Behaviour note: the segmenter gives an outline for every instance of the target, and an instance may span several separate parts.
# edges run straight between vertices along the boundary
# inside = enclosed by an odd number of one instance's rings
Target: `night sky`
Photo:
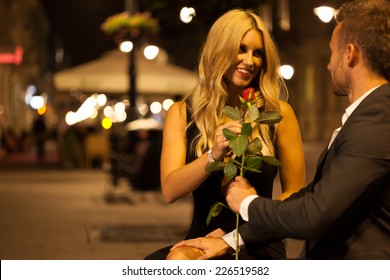
[[[40,0],[45,11],[51,27],[50,34],[50,48],[54,54],[55,49],[62,47],[65,52],[64,62],[60,67],[53,65],[54,71],[74,66],[97,58],[104,52],[116,48],[115,44],[100,30],[100,25],[108,16],[125,11],[125,0],[100,0],[96,1],[90,0]],[[154,43],[167,50],[171,62],[180,66],[195,70],[200,49],[209,29],[218,16],[230,9],[238,7],[247,8],[257,7],[259,0],[235,0],[225,1],[215,0],[201,1],[165,0],[139,0],[139,11],[150,11],[153,17],[159,19],[160,31]],[[197,14],[190,24],[183,24],[179,18],[180,9],[185,5],[194,7]]]
[[[108,39],[100,29],[100,24],[110,15],[124,11],[124,1],[105,0],[93,1],[67,0],[41,0],[44,9],[50,24],[50,47],[53,51],[57,48],[62,47],[65,51],[65,56],[63,68],[72,66],[95,59],[103,52],[115,48],[113,42]]]

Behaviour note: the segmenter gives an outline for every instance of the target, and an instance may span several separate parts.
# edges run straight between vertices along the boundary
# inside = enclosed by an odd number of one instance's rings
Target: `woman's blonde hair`
[[[251,82],[250,87],[255,88],[256,94],[260,98],[256,105],[261,111],[280,111],[279,101],[281,91],[287,97],[287,91],[283,80],[279,74],[280,61],[276,47],[262,20],[252,11],[248,10],[234,9],[224,14],[214,23],[209,32],[201,53],[198,72],[199,82],[196,88],[187,97],[189,106],[192,116],[192,120],[187,120],[191,125],[194,121],[200,132],[192,144],[198,157],[213,144],[214,135],[218,126],[222,124],[224,118],[220,110],[226,105],[229,94],[227,88],[225,75],[235,65],[243,36],[252,28],[259,30],[263,37],[264,51],[263,63],[260,72]],[[267,155],[274,155],[274,140],[267,125],[259,125],[254,131],[253,137],[259,136],[263,144],[262,154]]]

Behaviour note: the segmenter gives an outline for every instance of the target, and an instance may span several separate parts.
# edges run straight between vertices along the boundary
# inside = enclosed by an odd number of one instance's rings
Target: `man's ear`
[[[348,44],[347,46],[346,55],[347,65],[350,67],[354,67],[358,62],[360,58],[360,51],[356,46],[352,44]]]

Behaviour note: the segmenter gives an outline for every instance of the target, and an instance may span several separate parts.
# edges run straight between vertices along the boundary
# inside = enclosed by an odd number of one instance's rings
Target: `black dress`
[[[221,187],[222,181],[224,176],[223,171],[215,171],[209,175],[205,181],[192,193],[193,197],[194,209],[191,225],[185,239],[191,239],[204,236],[216,229],[220,228],[226,232],[230,232],[234,230],[236,226],[236,216],[231,210],[224,207],[220,214],[216,217],[212,218],[208,226],[206,220],[212,205],[216,202],[221,202],[227,205],[224,192]],[[274,180],[277,173],[277,167],[263,163],[261,169],[263,173],[246,172],[245,176],[251,184],[255,187],[258,194],[263,197],[271,198]],[[283,242],[280,240],[270,244],[259,244],[254,248],[249,248],[241,253],[239,259],[286,259],[286,254]],[[192,141],[198,133],[198,129],[193,123],[187,130],[187,148],[186,163],[190,163],[196,159],[195,151],[191,146]],[[172,246],[168,246],[157,251],[149,255],[144,259],[165,259],[169,251]],[[192,117],[187,109],[187,121]],[[240,224],[244,223],[240,216]],[[228,259],[234,256],[226,256]]]

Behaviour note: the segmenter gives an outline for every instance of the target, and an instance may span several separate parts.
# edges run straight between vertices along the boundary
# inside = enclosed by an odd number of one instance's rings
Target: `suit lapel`
[[[355,118],[359,115],[359,111],[364,107],[364,103],[369,102],[375,102],[375,97],[379,94],[389,94],[390,88],[390,83],[386,83],[388,84],[383,85],[376,89],[365,98],[353,112],[346,122],[343,126],[343,127],[347,127],[350,123],[352,123]],[[321,179],[322,170],[327,159],[329,154],[329,151],[335,148],[335,143],[333,143],[329,149],[326,146],[325,148],[319,157],[318,161],[317,162],[317,168],[313,181],[313,187],[315,183]],[[343,134],[343,130],[342,128],[336,137],[333,142],[334,142],[335,142],[337,138],[341,134]]]
[[[316,171],[315,175],[312,181],[313,181],[313,185],[312,183],[313,187],[314,185],[321,177],[323,165],[324,165],[326,157],[329,151],[327,147],[326,146],[320,155],[319,158],[317,162]]]

